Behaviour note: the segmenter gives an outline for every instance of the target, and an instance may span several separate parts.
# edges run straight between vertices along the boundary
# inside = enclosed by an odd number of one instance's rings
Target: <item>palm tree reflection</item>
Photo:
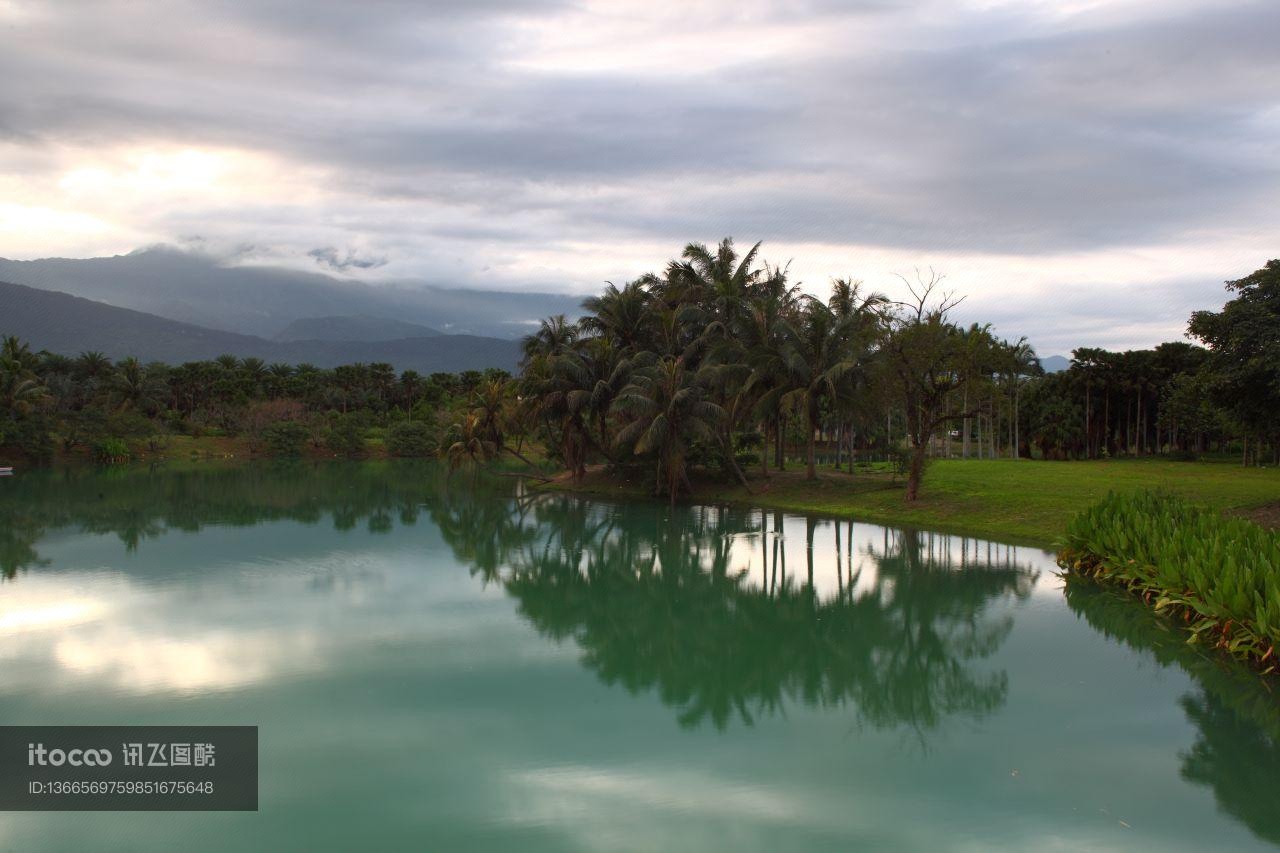
[[[862,721],[877,727],[908,726],[923,734],[952,716],[982,717],[1004,703],[1008,689],[1006,673],[974,667],[996,650],[1011,628],[1011,617],[987,614],[993,602],[1028,596],[1035,576],[1010,555],[960,571],[952,552],[968,553],[969,544],[912,532],[886,532],[882,542],[854,544],[852,524],[805,520],[805,577],[787,574],[787,546],[782,515],[707,507],[658,508],[648,504],[617,508],[566,496],[548,495],[513,502],[504,517],[475,518],[467,495],[435,503],[431,512],[457,555],[472,562],[487,581],[501,583],[517,600],[520,612],[546,637],[576,642],[583,650],[582,662],[608,684],[619,684],[634,693],[655,690],[686,727],[707,721],[722,729],[736,718],[749,724],[796,701],[815,707],[850,707]],[[839,540],[836,589],[820,592],[815,580],[815,551],[829,563],[827,547],[813,543],[819,529],[833,526]]]

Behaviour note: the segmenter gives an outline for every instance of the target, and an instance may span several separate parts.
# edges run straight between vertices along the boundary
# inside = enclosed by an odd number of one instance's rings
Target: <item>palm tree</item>
[[[1015,342],[1011,344],[1006,341],[1004,345],[1006,356],[1007,375],[1012,386],[1013,459],[1020,459],[1020,392],[1026,378],[1044,374],[1039,359],[1025,337],[1021,337]]]
[[[859,365],[852,338],[853,317],[839,318],[833,310],[816,299],[809,299],[801,316],[796,322],[783,320],[780,325],[783,340],[782,355],[782,373],[785,392],[779,400],[784,406],[800,411],[805,416],[807,461],[806,480],[816,479],[815,456],[815,438],[820,420],[822,401],[835,396],[838,384]]]
[[[630,354],[650,346],[653,330],[653,316],[645,281],[638,280],[625,284],[621,290],[610,282],[601,295],[587,298],[583,303],[583,308],[588,312],[579,323],[581,328],[593,334],[609,338],[625,353]]]
[[[112,368],[111,360],[100,351],[82,351],[75,361],[75,368],[80,377],[86,379],[102,379],[109,375]]]
[[[29,344],[20,340],[17,336],[10,335],[4,337],[0,347],[0,360],[16,365],[24,370],[30,370],[36,367],[38,360],[37,356],[31,352]]]
[[[408,420],[412,422],[413,408],[422,393],[425,382],[421,374],[413,370],[404,370],[399,377],[399,390],[398,394],[400,401],[404,403]]]
[[[967,459],[969,455],[970,438],[972,433],[972,414],[969,404],[971,393],[971,386],[978,385],[978,378],[988,372],[995,343],[988,324],[980,325],[975,323],[960,331],[961,351],[958,366],[965,380],[962,392],[961,414],[962,420],[961,457]],[[975,405],[978,401],[979,389],[972,392]],[[979,444],[979,458],[983,454]]]
[[[539,356],[549,356],[557,354],[572,347],[577,340],[579,335],[577,324],[569,322],[562,313],[542,320],[538,331],[522,340],[523,362],[527,364]]]
[[[290,379],[294,376],[294,369],[292,365],[282,362],[275,362],[267,366],[263,386],[272,399],[278,399],[287,393]]]
[[[168,393],[167,385],[159,379],[155,372],[144,367],[136,357],[129,357],[119,362],[111,384],[111,393],[118,402],[118,407],[122,410],[131,409],[148,415],[163,406]]]
[[[475,467],[496,454],[497,450],[493,442],[484,436],[482,423],[480,417],[474,414],[469,414],[459,423],[454,424],[452,430],[457,438],[446,450],[450,476],[461,465],[469,463]]]
[[[677,267],[681,275],[689,279],[694,289],[701,297],[698,301],[708,305],[713,317],[721,321],[731,331],[746,311],[754,292],[754,288],[764,271],[754,267],[761,243],[757,242],[741,259],[737,256],[732,238],[724,238],[718,246],[714,255],[703,243],[691,243],[686,246],[682,255],[688,262]]]
[[[688,473],[690,446],[694,441],[715,442],[717,429],[724,418],[724,409],[706,399],[705,388],[697,374],[689,374],[681,358],[665,358],[651,366],[637,371],[634,379],[619,396],[618,404],[634,418],[617,436],[617,445],[631,448],[638,455],[652,455],[655,459],[655,495],[661,495],[665,489],[673,504],[679,491],[690,488]]]
[[[477,422],[475,427],[479,435],[493,447],[495,453],[502,452],[504,443],[504,435],[503,431],[508,399],[508,382],[497,377],[484,380],[475,390],[472,395],[472,413]]]
[[[29,414],[36,406],[48,397],[48,391],[31,370],[23,366],[18,358],[11,356],[7,345],[0,357],[0,411],[22,416]]]

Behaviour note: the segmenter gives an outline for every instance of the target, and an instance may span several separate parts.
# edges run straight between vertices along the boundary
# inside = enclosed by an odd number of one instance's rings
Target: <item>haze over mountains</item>
[[[135,356],[142,360],[172,363],[212,359],[222,354],[260,358],[267,362],[310,363],[322,368],[357,362],[389,362],[398,370],[413,369],[422,373],[453,372],[494,367],[515,371],[519,356],[519,341],[469,335],[440,335],[376,341],[335,341],[317,340],[273,341],[179,322],[66,294],[0,282],[0,335],[14,334],[30,343],[33,349],[74,355],[87,350],[100,351],[114,359]]]
[[[224,266],[208,256],[162,247],[106,258],[17,261],[0,259],[0,334],[16,334],[36,348],[72,355],[94,349],[116,358],[129,356],[172,363],[212,358],[224,354],[329,367],[352,362],[391,362],[398,370],[411,369],[426,373],[496,367],[514,371],[519,359],[518,341],[544,316],[561,313],[573,318],[580,314],[580,297],[547,293],[524,293],[449,289],[405,283],[378,285],[278,268]],[[1048,373],[1064,369],[1070,362],[1064,356],[1049,356],[1041,362]]]
[[[227,267],[206,256],[161,247],[108,258],[19,261],[0,259],[0,334],[16,334],[38,348],[72,355],[94,349],[116,358],[130,356],[173,363],[212,358],[223,353],[328,367],[346,363],[383,361],[425,373],[496,367],[514,371],[519,358],[518,339],[529,332],[540,318],[557,313],[580,314],[580,298],[568,295],[460,290],[403,283],[377,286],[326,276],[265,267]]]
[[[582,297],[559,294],[450,289],[409,282],[373,285],[324,275],[269,267],[228,267],[207,256],[165,247],[158,247],[106,258],[17,261],[0,259],[0,280],[70,294],[203,327],[265,338],[278,338],[294,321],[336,317],[391,318],[447,334],[463,334],[512,339],[526,335],[540,318],[559,313],[577,317]]]
[[[424,326],[392,319],[362,315],[307,318],[295,320],[273,337],[278,341],[324,340],[329,341],[379,341],[421,337],[434,337],[442,335],[440,331]]]

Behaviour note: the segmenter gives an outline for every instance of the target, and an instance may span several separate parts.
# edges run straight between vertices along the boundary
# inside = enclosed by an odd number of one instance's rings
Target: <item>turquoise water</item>
[[[0,813],[0,850],[430,849],[434,850],[1259,849],[1280,843],[1280,701],[1252,675],[1197,654],[1139,605],[1091,587],[1064,587],[1049,553],[959,537],[755,510],[602,503],[564,495],[524,495],[515,479],[446,478],[431,464],[301,464],[231,469],[33,473],[0,482],[0,724],[249,724],[261,727],[259,813]]]

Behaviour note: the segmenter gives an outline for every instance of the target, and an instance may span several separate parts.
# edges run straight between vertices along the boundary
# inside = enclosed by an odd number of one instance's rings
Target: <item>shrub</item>
[[[306,410],[299,401],[287,399],[278,399],[257,402],[245,407],[242,411],[236,412],[236,424],[237,432],[247,437],[250,449],[256,451],[264,445],[266,431],[271,425],[282,422],[302,420]]]
[[[192,425],[187,422],[180,412],[172,410],[167,410],[163,416],[163,421],[166,429],[173,434],[183,435],[192,433]]]
[[[895,446],[889,450],[889,461],[894,477],[906,475],[909,471],[914,453],[913,448],[901,446]],[[926,456],[926,466],[929,460]]]
[[[364,429],[355,419],[348,417],[342,417],[335,420],[325,434],[325,446],[336,454],[348,456],[355,456],[360,454],[365,450]]]
[[[1153,603],[1155,609],[1181,617],[1191,631],[1189,642],[1203,642],[1265,667],[1268,673],[1276,668],[1275,646],[1280,643],[1280,535],[1242,519],[1228,518],[1173,497],[1142,492],[1134,494],[1113,494],[1071,520],[1059,561],[1069,571],[1121,585]]]
[[[128,411],[110,414],[106,420],[106,428],[111,436],[127,438],[143,438],[156,433],[156,424],[150,419],[134,411]]]
[[[436,455],[439,449],[439,441],[431,425],[421,422],[404,422],[396,424],[389,428],[386,439],[388,452],[397,457],[427,457]]]
[[[94,456],[96,461],[103,464],[116,464],[128,462],[131,455],[127,442],[123,439],[118,437],[109,437],[99,440],[94,447]]]
[[[309,433],[305,425],[295,421],[281,421],[267,425],[262,432],[262,439],[268,452],[276,456],[296,456],[300,455]]]
[[[50,423],[43,415],[33,415],[26,417],[8,418],[0,417],[0,447],[6,447],[15,450],[25,458],[33,461],[44,462],[49,460],[53,453],[53,442],[50,436]]]

